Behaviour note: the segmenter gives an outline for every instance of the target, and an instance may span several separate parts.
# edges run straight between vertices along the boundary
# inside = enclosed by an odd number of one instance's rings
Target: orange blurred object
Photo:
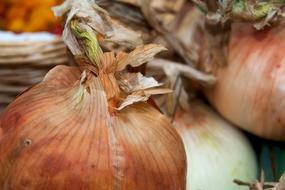
[[[55,33],[58,33],[62,31],[62,29],[60,24],[60,20],[55,17],[51,11],[51,7],[62,3],[64,0],[2,0],[0,3],[0,29],[5,30],[9,30],[15,32],[32,32],[47,31]]]

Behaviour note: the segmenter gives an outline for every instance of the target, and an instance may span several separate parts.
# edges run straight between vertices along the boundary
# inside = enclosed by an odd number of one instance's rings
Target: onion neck
[[[80,42],[81,48],[84,49],[85,55],[81,55],[77,57],[77,61],[81,70],[87,70],[90,74],[99,79],[105,91],[108,102],[109,108],[114,111],[121,99],[121,91],[117,81],[115,77],[115,73],[107,70],[111,67],[113,63],[107,63],[101,59],[104,59],[104,54],[99,45],[96,34],[92,31],[90,27],[84,25],[77,20],[71,20],[71,29],[79,42]]]
[[[99,69],[102,68],[101,62],[100,60],[103,54],[103,52],[101,49],[97,40],[97,36],[96,35],[89,26],[85,25],[77,20],[75,19],[76,20],[72,20],[70,25],[73,33],[76,37],[81,46],[85,53],[85,55],[80,55],[89,59],[89,63],[93,65]]]
[[[99,72],[99,73],[98,77],[103,87],[107,97],[109,107],[113,109],[114,108],[118,107],[118,104],[121,100],[121,91],[119,87],[118,83],[115,77],[114,73],[109,73]]]

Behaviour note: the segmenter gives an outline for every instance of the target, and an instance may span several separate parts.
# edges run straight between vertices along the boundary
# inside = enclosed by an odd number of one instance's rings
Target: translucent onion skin
[[[192,164],[188,165],[187,183],[187,190],[194,190],[198,189],[205,190],[240,190],[244,188],[233,183],[233,179],[239,179],[247,181],[255,180],[257,176],[257,167],[255,155],[251,146],[245,137],[237,130],[234,127],[204,105],[198,102],[194,102],[190,105],[191,109],[190,111],[186,111],[181,108],[178,110],[174,120],[174,125],[178,131],[182,138],[185,146],[187,157],[187,162]]]
[[[228,65],[217,70],[216,74],[218,78],[217,84],[212,88],[206,90],[207,97],[214,107],[226,118],[235,124],[252,133],[261,137],[274,140],[285,140],[285,85],[285,30],[284,24],[279,25],[263,31],[256,31],[251,25],[241,24],[233,25],[230,42],[229,51],[229,58]]]
[[[3,131],[3,136],[0,140],[0,189],[7,190],[21,190],[25,189],[34,190],[61,190],[65,189],[72,190],[158,190],[184,190],[186,185],[186,157],[184,147],[181,139],[166,117],[147,103],[139,103],[129,106],[122,110],[110,112],[107,105],[106,95],[99,81],[95,77],[90,81],[88,90],[79,83],[80,74],[79,69],[65,66],[58,66],[49,72],[44,81],[21,95],[12,103],[2,115],[1,124]]]

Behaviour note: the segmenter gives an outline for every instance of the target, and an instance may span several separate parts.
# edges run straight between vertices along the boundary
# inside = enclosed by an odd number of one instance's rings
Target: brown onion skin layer
[[[236,24],[232,29],[229,50],[229,58],[228,65],[223,68],[219,68],[216,72],[218,79],[217,84],[212,88],[206,90],[207,97],[214,106],[225,118],[244,129],[258,136],[274,140],[285,140],[285,59],[285,25],[283,24],[266,29],[262,31],[256,31],[251,25],[243,24]]]
[[[0,140],[0,189],[6,190],[38,190],[42,189],[49,190],[132,190],[184,190],[186,185],[186,156],[182,141],[177,133],[171,126],[169,120],[158,111],[147,103],[141,103],[135,104],[115,113],[109,114],[105,94],[97,79],[92,81],[89,90],[84,92],[83,96],[75,96],[81,87],[78,82],[81,73],[76,69],[63,66],[59,66],[52,70],[44,81],[23,94],[11,103],[3,115],[1,126],[3,130],[3,136]]]

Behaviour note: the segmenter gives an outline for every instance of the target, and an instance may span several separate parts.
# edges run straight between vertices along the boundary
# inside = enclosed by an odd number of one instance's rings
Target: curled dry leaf
[[[147,89],[134,92],[126,97],[119,107],[118,106],[117,110],[121,110],[127,106],[128,106],[135,103],[140,102],[144,102],[148,100],[151,95],[166,94],[171,93],[172,91],[172,90],[165,88],[158,88],[154,89]]]
[[[148,63],[148,68],[149,66],[148,72],[152,72],[152,70],[157,69],[163,70],[164,74],[161,80],[164,80],[168,84],[170,89],[173,89],[173,93],[167,95],[167,101],[165,102],[166,108],[164,108],[165,113],[169,115],[173,115],[176,109],[178,102],[186,111],[188,108],[188,94],[183,86],[183,82],[182,78],[185,78],[196,81],[200,84],[205,86],[209,86],[215,83],[216,79],[214,76],[201,72],[193,67],[172,61],[167,60],[158,58],[156,58]],[[159,73],[155,70],[154,75],[156,75]],[[160,98],[160,101],[163,101],[163,98]],[[180,97],[179,99],[176,97]]]
[[[114,42],[115,43],[122,44],[127,46],[134,47],[142,43],[140,35],[135,32],[120,25],[112,20],[107,12],[96,4],[95,1],[83,0],[78,1],[76,0],[66,0],[62,5],[52,8],[56,16],[61,16],[68,13],[68,17],[66,21],[65,28],[63,34],[63,38],[65,42],[70,48],[73,54],[77,55],[82,54],[83,51],[81,50],[79,45],[75,39],[72,32],[71,33],[70,22],[75,17],[77,18],[86,25],[90,27],[97,35],[101,35],[105,40]]]
[[[150,96],[153,95],[160,94],[164,94],[172,92],[170,89],[162,88],[161,89],[162,84],[157,82],[154,78],[150,77],[145,77],[140,73],[128,73],[121,76],[118,82],[120,86],[120,88],[124,90],[124,92],[128,93],[129,94],[120,105],[117,109],[120,110],[129,105],[142,101],[147,101]]]
[[[195,80],[199,82],[203,85],[211,85],[215,83],[216,81],[216,77],[210,74],[207,74],[200,71],[190,66],[184,65],[182,63],[178,63],[173,61],[170,61],[165,59],[155,58],[154,60],[149,62],[148,66],[151,68],[159,68],[164,69],[165,72],[170,74],[167,75],[170,76],[174,76],[176,72],[176,76],[179,72],[180,73],[184,76],[192,80]]]
[[[122,89],[127,93],[131,93],[135,91],[143,90],[149,88],[157,87],[162,85],[162,84],[157,82],[154,78],[150,77],[146,77],[144,76],[140,73],[124,73],[119,76],[119,81],[121,89]]]
[[[133,67],[137,67],[143,64],[152,60],[155,54],[156,54],[162,51],[166,50],[166,48],[160,45],[154,44],[147,44],[149,45],[140,46],[126,56],[125,56],[118,62],[117,71],[122,71],[127,65],[131,65]]]

